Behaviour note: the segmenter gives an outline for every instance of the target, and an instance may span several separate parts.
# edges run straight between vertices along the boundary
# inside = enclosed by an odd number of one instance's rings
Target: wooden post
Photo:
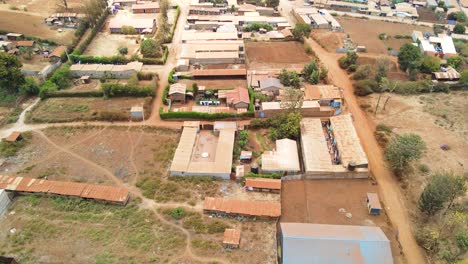
[[[391,97],[390,95],[386,100],[383,106],[383,109],[385,112],[386,106]]]
[[[378,105],[379,106],[382,94],[380,94],[378,100],[378,102],[377,102],[375,110],[374,115],[376,115],[378,109]]]

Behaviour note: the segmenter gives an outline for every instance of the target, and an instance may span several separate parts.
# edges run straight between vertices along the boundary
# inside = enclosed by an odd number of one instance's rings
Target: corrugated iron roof
[[[110,202],[122,203],[125,204],[129,198],[129,192],[126,188],[120,187],[96,185],[84,183],[70,182],[56,181],[23,177],[18,177],[0,176],[0,189],[4,189],[10,191],[44,193],[59,195],[80,197],[82,198],[102,200]]]
[[[11,133],[6,139],[6,141],[10,142],[14,142],[21,136],[21,132],[15,131]]]
[[[219,198],[209,197],[205,197],[204,206],[203,205],[204,210],[223,212],[229,214],[236,214],[253,216],[268,217],[279,217],[281,214],[281,205],[279,202],[263,201],[252,201],[238,200]]]
[[[245,186],[248,187],[258,188],[265,189],[280,190],[281,188],[281,180],[277,179],[257,178],[246,178]]]
[[[239,245],[240,241],[240,231],[235,229],[225,229],[223,241],[224,244]]]
[[[367,165],[368,163],[367,157],[360,143],[360,140],[356,132],[351,116],[348,114],[344,115],[334,116],[330,118],[331,125],[336,139],[338,148],[340,152],[340,156],[343,164],[347,167],[350,162],[355,162],[356,165]]]
[[[192,71],[192,76],[196,76],[194,77],[201,76],[246,76],[247,74],[247,70],[245,69],[206,69],[204,70],[196,70]]]
[[[313,264],[326,263],[351,263],[355,264],[368,263],[373,263],[392,264],[393,260],[389,241],[383,232],[379,227],[363,226],[337,225],[294,223],[281,223],[283,263],[309,263]]]
[[[367,197],[371,206],[371,208],[376,209],[382,209],[377,193],[367,193]]]

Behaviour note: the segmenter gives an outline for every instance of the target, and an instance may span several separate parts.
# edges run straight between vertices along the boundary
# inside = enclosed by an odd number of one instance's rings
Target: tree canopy
[[[280,81],[283,85],[288,86],[294,87],[295,88],[299,88],[300,86],[300,80],[299,76],[296,71],[288,71],[285,69],[284,69],[280,72],[279,77]]]
[[[454,200],[458,197],[463,195],[466,191],[466,179],[462,176],[457,176],[450,172],[437,172],[431,177],[429,182],[424,189],[420,197],[418,204],[420,210],[430,216],[434,215],[446,206],[444,205],[448,203],[447,208],[451,207]]]
[[[463,24],[457,23],[454,28],[453,31],[454,33],[459,34],[465,34],[465,26]]]
[[[20,86],[26,81],[21,71],[22,64],[21,63],[16,56],[10,54],[4,53],[0,53],[0,88],[6,90],[11,93],[18,93]]]
[[[400,49],[398,56],[398,62],[402,70],[405,71],[409,69],[413,69],[418,68],[416,63],[417,63],[422,56],[421,52],[419,48],[410,43],[405,43]]]
[[[441,65],[441,62],[439,58],[434,56],[424,56],[421,61],[421,65],[420,68],[421,72],[427,73],[431,73],[439,70]]]
[[[307,24],[303,23],[297,23],[295,27],[292,31],[293,36],[295,40],[303,41],[303,39],[305,36],[307,39],[310,34],[311,30],[311,26]]]
[[[385,150],[385,159],[389,162],[391,167],[396,174],[400,175],[406,170],[408,166],[411,161],[420,159],[426,149],[426,145],[422,138],[418,135],[410,133],[407,134],[397,135],[392,138],[387,146]]]
[[[305,65],[302,71],[302,75],[305,81],[306,81],[312,84],[317,84],[321,80],[325,79],[327,76],[328,72],[325,68],[321,67],[319,68],[318,64],[314,61],[311,62]]]
[[[160,44],[154,40],[152,39],[146,39],[142,41],[140,45],[140,50],[143,56],[146,57],[153,58],[160,57],[161,55],[161,50],[162,48]]]

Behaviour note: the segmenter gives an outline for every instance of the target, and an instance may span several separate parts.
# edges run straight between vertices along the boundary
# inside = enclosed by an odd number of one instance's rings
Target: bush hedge
[[[95,91],[91,91],[73,92],[53,91],[45,91],[42,98],[50,98],[57,97],[61,98],[74,97],[103,97],[104,95],[103,91],[99,90]]]
[[[231,118],[240,118],[242,119],[246,118],[253,117],[254,113],[252,112],[248,112],[240,114],[232,113],[214,113],[214,114],[195,112],[164,112],[162,106],[159,110],[159,112],[161,119],[165,120],[166,119],[190,119],[211,120]]]
[[[70,59],[71,59],[73,63],[75,63],[79,62],[85,64],[90,64],[94,63],[99,64],[125,64],[131,61],[129,60],[123,56],[119,55],[109,56],[98,56],[84,55],[70,54]]]
[[[165,39],[165,43],[170,43],[172,42],[175,31],[175,29],[177,25],[181,10],[179,6],[176,6],[176,14],[175,16],[173,25],[171,26],[169,38]]]
[[[155,91],[153,87],[149,86],[145,86],[127,85],[111,83],[104,83],[101,87],[104,96],[109,97],[142,97],[151,96],[151,97],[155,96]]]
[[[167,97],[170,87],[168,84],[164,89],[162,97],[162,100],[163,104],[168,105]]]

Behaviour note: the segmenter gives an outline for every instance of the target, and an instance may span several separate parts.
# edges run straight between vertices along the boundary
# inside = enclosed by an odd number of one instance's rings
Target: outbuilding
[[[131,114],[131,118],[135,120],[144,120],[144,108],[141,106],[133,106],[130,111]]]
[[[374,215],[380,214],[381,209],[382,209],[377,193],[367,193],[367,205],[369,213],[369,214]]]
[[[268,77],[267,78],[260,80],[259,81],[259,86],[261,91],[264,92],[271,92],[276,95],[279,95],[279,90],[283,89],[284,87],[278,78]]]
[[[234,249],[235,248],[239,248],[240,242],[240,231],[235,229],[225,229],[223,241],[223,246],[226,248]]]
[[[22,140],[23,138],[21,134],[21,132],[17,131],[15,131],[11,133],[6,139],[7,142],[16,142]]]
[[[152,2],[148,3],[136,4],[132,5],[132,11],[134,14],[149,13],[159,13],[160,9],[160,6],[158,2]]]
[[[11,203],[11,200],[6,191],[2,189],[0,189],[0,216],[4,214],[7,210]]]
[[[170,86],[168,94],[168,98],[172,101],[170,102],[180,102],[185,103],[186,97],[186,84],[180,83],[176,83],[171,85]]]

